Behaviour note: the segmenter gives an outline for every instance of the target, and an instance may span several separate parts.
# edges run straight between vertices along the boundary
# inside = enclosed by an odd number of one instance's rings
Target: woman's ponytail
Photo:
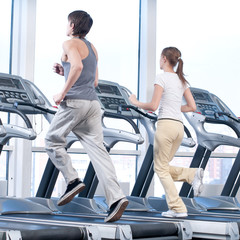
[[[179,57],[178,60],[178,64],[176,72],[178,76],[184,85],[189,83],[188,82],[186,79],[185,79],[183,71],[183,61],[181,57]]]
[[[182,82],[183,85],[188,84],[188,81],[185,79],[183,71],[183,61],[181,57],[181,52],[175,47],[166,47],[168,48],[164,48],[162,52],[162,55],[166,56],[167,59],[169,63],[173,68],[178,64],[177,68],[176,73]]]

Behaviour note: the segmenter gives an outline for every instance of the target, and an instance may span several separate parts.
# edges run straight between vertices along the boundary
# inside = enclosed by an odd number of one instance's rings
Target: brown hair
[[[162,50],[162,55],[165,56],[171,66],[174,67],[178,64],[178,66],[176,72],[178,76],[184,85],[188,83],[189,82],[185,79],[183,71],[183,61],[181,57],[181,52],[175,47],[167,47]]]
[[[69,19],[70,23],[73,23],[74,25],[73,31],[72,35],[75,36],[79,36],[79,38],[84,38],[90,30],[92,26],[93,22],[92,18],[91,17],[87,12],[79,10],[71,12],[68,16],[68,21]]]

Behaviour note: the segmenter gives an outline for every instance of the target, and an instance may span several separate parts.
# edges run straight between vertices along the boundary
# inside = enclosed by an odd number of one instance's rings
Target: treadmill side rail
[[[217,240],[226,239],[237,240],[239,239],[239,235],[238,224],[235,222],[208,222],[208,225],[202,221],[189,221],[190,224],[193,230],[193,238],[210,239],[219,239]]]

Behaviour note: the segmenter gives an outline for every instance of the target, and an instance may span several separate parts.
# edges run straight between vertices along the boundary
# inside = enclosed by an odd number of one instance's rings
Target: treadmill
[[[151,142],[153,144],[154,127],[145,120],[148,118],[148,113],[144,113],[139,109],[130,105],[124,105],[121,100],[121,104],[108,104],[112,101],[105,98],[114,98],[119,98],[118,92],[126,92],[121,94],[126,103],[128,103],[128,94],[130,91],[124,87],[120,86],[116,83],[107,81],[100,81],[100,90],[99,97],[106,110],[126,114],[125,111],[134,111],[140,115],[139,120],[142,125],[146,127],[150,144],[150,146],[145,156],[145,158],[131,195],[131,200],[135,199],[139,202],[144,202],[146,206],[151,206],[148,212],[134,210],[125,211],[124,216],[125,218],[132,217],[143,219],[162,219],[160,212],[168,210],[165,199],[156,198],[152,199],[150,198],[146,199],[146,194],[153,175],[152,162],[153,159]],[[184,200],[188,208],[189,216],[182,221],[190,223],[193,232],[193,236],[204,239],[239,239],[239,218],[235,216],[232,219],[231,216],[226,217],[216,214],[209,214],[205,208],[197,204],[195,200],[191,198],[185,198]],[[99,205],[104,205],[104,200],[96,201]],[[191,138],[190,132],[185,130],[190,140]],[[191,140],[185,145],[191,148]],[[101,98],[101,92],[103,95],[106,91],[104,98]],[[105,86],[101,88],[101,84],[105,84]],[[167,221],[170,219],[163,218]],[[151,204],[155,201],[155,205]],[[120,91],[124,89],[126,91]],[[125,112],[122,111],[123,108]]]
[[[36,196],[35,200],[44,201],[45,198],[51,198],[54,202],[57,209],[63,212],[98,213],[107,212],[106,209],[98,208],[93,199],[94,194],[98,185],[98,180],[95,171],[91,162],[90,162],[86,173],[83,181],[86,185],[85,189],[78,196],[78,198],[75,197],[70,203],[63,206],[57,206],[57,199],[51,197],[54,187],[56,183],[59,172],[52,163],[50,159],[49,159],[40,183]],[[107,112],[104,111],[102,117],[103,134],[104,138],[104,144],[108,152],[113,148],[116,143],[121,142],[127,142],[135,144],[142,144],[144,141],[136,124],[133,120],[121,115]],[[104,118],[122,119],[128,122],[131,126],[134,132],[134,133],[118,129],[107,128],[104,124]],[[79,140],[74,136],[68,143],[66,147],[67,149],[70,148],[73,143]]]
[[[110,129],[105,127],[104,122],[103,124],[104,142],[108,152],[117,142],[122,141],[138,144],[142,144],[144,140],[141,135],[138,127],[134,121],[136,119],[141,119],[141,115],[146,116],[142,120],[147,127],[146,128],[149,132],[154,133],[155,129],[156,115],[154,114],[145,113],[142,111],[138,110],[138,112],[131,110],[131,106],[119,109],[117,108],[123,104],[129,104],[129,100],[122,96],[126,93],[126,88],[113,86],[112,87],[111,82],[107,81],[99,80],[99,84],[96,90],[102,109],[104,110],[103,117],[126,120],[132,127],[134,133],[129,133],[125,131],[116,129]],[[94,199],[94,197],[98,183],[98,180],[92,164],[90,163],[83,181],[87,185],[83,192],[82,192],[68,204],[60,207],[56,205],[56,199],[55,204],[58,209],[63,212],[75,212],[96,213],[107,212],[107,207],[103,207],[101,204],[95,205],[96,196]],[[36,197],[45,198],[51,198],[52,192],[57,179],[58,173],[59,171],[55,168],[50,160],[49,160],[45,169]],[[130,204],[128,205],[128,209],[135,209],[141,211],[145,211],[149,210],[150,205],[146,206],[144,200],[142,203],[141,199],[128,197]],[[184,139],[182,144],[194,146],[196,144],[191,137],[190,139]],[[149,140],[153,143],[153,137]],[[52,171],[48,170],[52,167]],[[153,133],[148,135],[153,136]],[[70,144],[66,147],[69,148]]]
[[[37,224],[32,224],[31,226],[25,223],[19,223],[19,221],[14,221],[16,222],[6,220],[6,222],[2,222],[1,226],[0,235],[0,239],[47,239],[46,237],[47,235],[51,236],[52,235],[59,239],[83,239],[84,233],[86,235],[87,229],[83,227],[82,228],[70,227],[62,227],[51,225],[46,226]],[[0,111],[17,114],[22,118],[25,123],[26,127],[21,127],[11,124],[2,124],[1,120],[0,149],[0,156],[4,147],[11,138],[20,138],[30,140],[34,140],[37,136],[28,117],[16,108],[14,107],[7,107],[0,104]],[[27,211],[28,212],[30,208],[35,212],[42,213],[46,213],[47,209],[39,205],[33,204],[25,199],[16,199],[12,198],[0,197],[0,207],[1,215],[10,214],[15,210],[11,207],[18,204],[18,209],[21,208],[21,212]],[[21,226],[21,231],[19,230],[19,226]],[[4,220],[0,217],[1,221],[5,221]],[[4,226],[8,224],[7,228]],[[70,234],[65,234],[69,232],[70,230]],[[15,226],[9,226],[13,224]],[[4,129],[4,131],[1,130]]]
[[[136,184],[134,186],[131,196],[127,197],[130,203],[126,209],[133,210],[131,209],[141,210],[136,208],[136,205],[142,206],[142,211],[147,211],[153,209],[145,200],[142,196],[138,194],[141,190],[142,194],[146,193],[149,187],[154,173],[153,168],[153,150],[154,134],[156,129],[155,124],[157,120],[157,115],[154,113],[149,113],[135,107],[131,105],[128,99],[129,94],[132,93],[128,89],[113,82],[100,80],[97,88],[96,89],[97,93],[100,103],[106,114],[115,114],[118,118],[123,117],[128,118],[130,122],[132,118],[139,121],[141,125],[143,125],[147,133],[148,137],[149,144],[148,148],[147,153],[143,162],[143,166],[137,176]],[[186,135],[183,139],[181,146],[194,147],[195,143],[188,130],[184,125],[184,128]]]
[[[198,166],[205,168],[212,152],[220,145],[226,145],[240,147],[240,121],[222,100],[215,95],[205,90],[194,88],[191,89],[197,105],[198,110],[196,111],[200,114],[196,115],[186,114],[186,118],[193,127],[197,136],[198,145],[196,153],[192,161],[191,166]],[[231,169],[220,196],[200,197],[195,198],[196,202],[200,205],[204,206],[208,211],[218,212],[224,214],[240,214],[240,206],[238,201],[236,198],[236,194],[239,188],[240,178],[239,174],[240,168],[240,150],[239,150]],[[210,133],[205,130],[204,125],[205,123],[226,125],[232,129],[235,133],[236,137],[230,137],[222,134]],[[180,194],[184,197],[192,196],[192,192],[187,185],[183,185]]]
[[[46,199],[42,202],[35,201],[32,199],[24,199],[12,197],[2,197],[0,200],[0,235],[2,238],[11,236],[13,240],[15,235],[19,238],[32,239],[48,239],[56,238],[59,239],[133,239],[135,238],[142,239],[191,239],[192,234],[190,225],[179,221],[161,221],[158,219],[148,219],[144,220],[140,219],[122,219],[114,223],[104,223],[104,218],[107,213],[91,214],[65,214],[57,209],[54,209],[54,205],[51,199]],[[10,112],[15,108],[22,113],[18,114],[23,118],[27,126],[28,120],[27,114],[43,114],[49,122],[52,118],[56,110],[52,108],[48,101],[39,89],[32,83],[18,76],[2,73],[0,76],[0,111]],[[9,138],[6,130],[6,135],[5,139]]]

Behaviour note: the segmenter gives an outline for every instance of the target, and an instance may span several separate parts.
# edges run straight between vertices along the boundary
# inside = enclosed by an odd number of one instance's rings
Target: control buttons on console
[[[103,104],[104,108],[112,110],[117,110],[118,106],[122,104],[126,105],[126,104],[125,100],[121,98],[117,98],[111,97],[100,96],[99,99],[101,102]],[[129,109],[123,109],[123,111],[129,111]]]
[[[214,111],[209,110],[205,110],[205,114],[208,115],[213,115],[214,113]]]
[[[110,109],[112,109],[116,110],[118,107],[118,105],[116,104],[110,104],[108,105]]]
[[[19,92],[10,91],[2,90],[4,91],[0,91],[0,95],[2,103],[3,102],[14,103],[15,101],[20,102],[30,101],[29,100],[29,96],[28,98],[27,94]]]
[[[26,94],[22,94],[20,95],[23,100],[28,100],[29,99],[27,95]]]
[[[19,102],[25,102],[23,100],[15,98],[6,98],[6,101],[10,103]]]
[[[0,97],[5,97],[4,92],[0,91]]]

